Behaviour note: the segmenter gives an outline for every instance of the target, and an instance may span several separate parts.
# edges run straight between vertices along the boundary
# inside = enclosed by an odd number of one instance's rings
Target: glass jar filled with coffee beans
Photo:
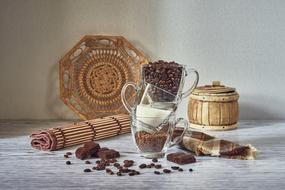
[[[152,84],[157,88],[148,88],[148,91],[150,91],[152,102],[171,102],[182,99],[190,95],[190,94],[196,87],[198,83],[199,79],[199,75],[197,71],[193,69],[186,69],[186,67],[175,62],[168,62],[160,60],[155,62],[151,62],[148,64],[142,66],[142,78],[143,84]],[[185,79],[190,73],[194,73],[196,78],[192,86],[187,90],[183,92],[184,82],[185,84]]]

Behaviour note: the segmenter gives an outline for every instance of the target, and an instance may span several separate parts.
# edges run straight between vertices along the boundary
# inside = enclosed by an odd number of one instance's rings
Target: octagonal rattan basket
[[[140,78],[140,68],[142,64],[147,64],[148,62],[143,53],[138,50],[129,42],[124,38],[120,36],[102,36],[100,35],[94,36],[89,35],[82,38],[60,61],[59,75],[60,79],[60,96],[64,103],[83,119],[92,119],[122,113],[126,113],[126,111],[122,104],[120,94],[122,86],[128,81],[132,81],[139,82]],[[127,97],[131,102],[135,95],[134,92],[130,91],[129,92]]]

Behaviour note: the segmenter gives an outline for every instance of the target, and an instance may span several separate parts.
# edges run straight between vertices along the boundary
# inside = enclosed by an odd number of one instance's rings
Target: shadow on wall
[[[274,108],[278,108],[280,106],[277,106],[285,103],[277,102],[277,100],[269,99],[269,97],[268,96],[268,100],[264,100],[264,96],[262,99],[262,103],[261,101],[258,101],[259,97],[257,97],[252,99],[256,101],[257,102],[248,102],[250,101],[244,102],[239,102],[240,110],[240,120],[281,120],[285,117],[281,115],[285,113],[279,113],[280,111],[280,109],[276,109],[272,110],[272,105],[270,109],[269,106],[266,105],[266,102],[270,102],[275,105]],[[275,114],[278,113],[280,114]]]
[[[73,112],[61,101],[60,96],[60,92],[59,73],[58,69],[59,67],[59,63],[55,63],[51,68],[48,75],[47,93],[46,100],[46,107],[47,111],[51,118],[62,119],[71,119],[78,118],[75,114],[74,112]]]

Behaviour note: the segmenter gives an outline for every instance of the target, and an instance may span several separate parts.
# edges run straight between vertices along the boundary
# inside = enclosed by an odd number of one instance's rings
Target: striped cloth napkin
[[[252,160],[256,159],[256,155],[257,149],[250,145],[251,144],[245,145],[240,145],[236,143],[230,141],[217,138],[206,134],[202,132],[194,131],[187,131],[184,135],[180,144],[180,146],[194,153],[198,156],[210,156],[226,158],[233,159],[248,160]],[[183,130],[183,128],[175,128],[173,136],[174,138],[180,136]]]

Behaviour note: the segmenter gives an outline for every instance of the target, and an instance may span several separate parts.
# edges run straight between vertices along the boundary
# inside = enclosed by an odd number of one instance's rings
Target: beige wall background
[[[219,80],[226,85],[236,87],[240,95],[241,119],[285,119],[285,1],[279,0],[237,0],[233,1],[223,0],[180,0],[176,1],[106,0],[0,0],[0,119],[65,119],[77,117],[59,100],[58,77],[58,61],[84,34],[98,34],[123,35],[152,60],[162,59],[167,60],[173,60],[197,69],[200,73],[200,84],[207,84],[214,80]],[[187,100],[184,101],[179,110],[180,116],[186,116],[187,106]]]

